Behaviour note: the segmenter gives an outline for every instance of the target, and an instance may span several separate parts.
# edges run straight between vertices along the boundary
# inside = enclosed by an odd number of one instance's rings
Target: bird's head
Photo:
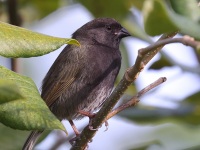
[[[120,43],[121,39],[130,35],[127,30],[120,25],[117,21],[111,18],[97,18],[87,23],[80,28],[74,33],[72,38],[74,38],[80,41],[80,43],[83,39],[84,43],[86,39],[90,45],[90,43],[91,43],[98,44],[96,43],[113,48],[118,48]]]

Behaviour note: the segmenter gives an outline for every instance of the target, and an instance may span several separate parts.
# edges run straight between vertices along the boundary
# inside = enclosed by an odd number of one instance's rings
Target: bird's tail
[[[23,150],[32,150],[37,140],[40,136],[43,131],[32,131],[26,141],[22,149]]]

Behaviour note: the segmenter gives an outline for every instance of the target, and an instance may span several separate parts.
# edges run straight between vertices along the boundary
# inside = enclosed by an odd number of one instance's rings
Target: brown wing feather
[[[81,66],[79,63],[80,59],[77,53],[72,52],[72,50],[68,45],[61,53],[56,60],[50,69],[45,78],[43,81],[42,90],[42,97],[46,103],[49,107],[61,96],[64,91],[66,91],[74,81],[77,77],[77,75],[80,71]]]
[[[58,82],[57,83],[53,88],[52,90],[51,88],[51,92],[46,96],[48,97],[44,97],[45,101],[46,102],[47,106],[51,106],[54,102],[63,92],[65,90],[72,84],[75,79],[75,77],[71,77],[73,78],[68,79],[68,81]]]

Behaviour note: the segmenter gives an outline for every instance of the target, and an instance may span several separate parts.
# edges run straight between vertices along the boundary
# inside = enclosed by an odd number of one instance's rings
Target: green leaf
[[[152,64],[149,69],[153,69],[158,70],[164,68],[162,67],[167,67],[172,66],[172,64],[167,58],[162,55],[160,59]]]
[[[200,11],[197,0],[189,0],[191,1],[185,0],[170,0],[171,5],[173,9],[176,13],[181,15],[187,17],[196,22],[200,21]]]
[[[194,95],[190,95],[190,96],[185,98],[184,102],[197,105],[198,107],[200,104],[200,100],[199,102],[200,94],[200,89],[198,92],[193,94]]]
[[[181,32],[180,33],[189,35],[195,38],[196,39],[200,39],[200,29],[199,31],[200,26],[197,21],[194,21],[188,17],[182,16],[184,15],[177,14],[173,11],[167,8],[167,5],[161,0],[147,0],[149,1],[145,1],[143,9],[144,18],[144,22],[145,30],[149,35],[154,36],[162,34],[168,32],[173,32],[178,30]],[[194,13],[198,13],[200,11],[194,10],[193,9]],[[189,1],[186,2],[190,3]]]
[[[23,98],[19,90],[17,85],[14,82],[2,79],[0,79],[0,104],[11,101]]]
[[[198,40],[200,40],[200,24],[199,24],[196,22],[191,20],[190,18],[179,15],[172,12],[169,12],[171,18],[178,28],[180,32],[180,33],[192,36],[193,37]]]
[[[163,2],[164,1],[158,0],[149,0],[145,1],[143,9],[144,23],[145,30],[149,35],[153,36],[158,35],[164,33],[170,32],[178,30],[178,29],[173,21],[171,20],[166,7]]]
[[[7,126],[8,126],[15,129],[26,130],[43,130],[48,129],[46,130],[59,129],[65,131],[65,129],[61,122],[53,115],[45,103],[40,96],[40,94],[37,89],[36,85],[34,83],[30,78],[20,75],[5,68],[1,66],[0,67],[0,81],[2,81],[1,87],[6,87],[7,91],[14,91],[16,93],[7,102],[3,101],[3,102],[5,102],[0,104],[0,122]],[[5,80],[8,81],[9,85],[13,86],[8,90],[8,88],[4,83]],[[8,99],[9,95],[5,93],[6,94],[0,95],[1,99],[4,97]],[[16,88],[19,90],[19,94],[18,92],[12,89]]]
[[[57,49],[63,45],[66,44],[74,44],[78,46],[80,46],[80,45],[77,40],[71,39],[54,37],[38,33],[19,27],[11,25],[6,23],[0,22],[0,46],[1,44],[0,51],[0,55],[4,56],[5,57],[11,57],[15,58],[20,57],[27,57],[40,56],[51,52]]]

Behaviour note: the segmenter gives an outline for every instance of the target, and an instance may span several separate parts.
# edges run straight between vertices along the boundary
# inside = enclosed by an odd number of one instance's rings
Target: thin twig
[[[109,113],[107,117],[107,121],[109,119],[120,112],[130,107],[132,107],[136,105],[139,101],[139,98],[154,88],[163,83],[167,80],[166,77],[162,77],[158,79],[143,89],[134,96],[129,100],[125,103],[116,108]]]
[[[18,1],[16,0],[9,0],[5,1],[7,2],[7,9],[9,17],[9,23],[13,25],[20,26],[21,26],[22,22],[21,16],[19,15],[18,10]],[[11,63],[11,70],[17,72],[19,72],[19,64],[17,59],[16,58],[12,58],[10,59]]]
[[[7,3],[7,9],[9,17],[9,23],[13,25],[20,26],[21,26],[22,22],[22,20],[20,14],[18,12],[18,0],[8,0],[6,1]]]
[[[141,55],[144,55],[150,51],[148,50],[154,49],[160,46],[173,43],[181,43],[187,46],[190,46],[194,48],[199,48],[200,46],[200,42],[198,41],[196,41],[192,38],[188,36],[184,36],[181,38],[176,38],[166,39],[160,40],[153,44],[145,48],[141,49],[141,53],[144,53]]]
[[[11,65],[11,70],[15,72],[19,73],[19,63],[17,58],[10,58],[11,63],[10,61]]]

